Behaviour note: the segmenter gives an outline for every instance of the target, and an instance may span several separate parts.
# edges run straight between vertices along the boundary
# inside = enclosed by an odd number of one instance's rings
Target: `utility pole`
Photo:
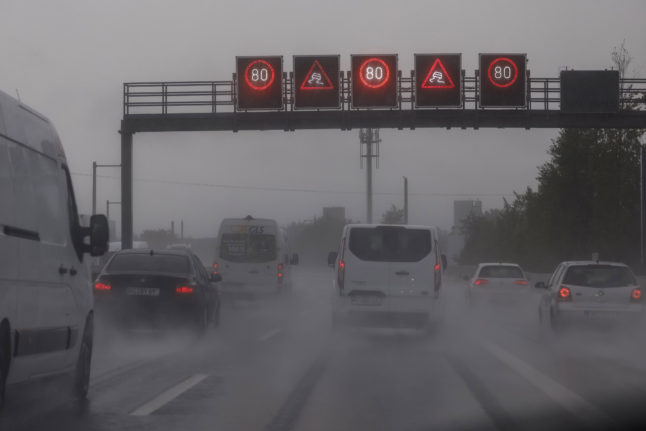
[[[407,225],[408,223],[408,180],[406,176],[403,177],[404,181],[404,224]]]
[[[360,129],[360,163],[363,168],[363,159],[366,158],[366,190],[367,194],[366,209],[366,223],[372,223],[372,205],[372,197],[373,193],[372,188],[372,159],[376,159],[376,166],[378,169],[379,149],[379,144],[381,141],[379,137],[379,130],[369,128],[363,129]],[[376,144],[374,149],[372,144]]]

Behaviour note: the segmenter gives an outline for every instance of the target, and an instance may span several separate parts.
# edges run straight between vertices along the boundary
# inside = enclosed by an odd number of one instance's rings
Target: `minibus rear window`
[[[430,231],[425,229],[410,229],[394,226],[379,226],[377,227],[359,227],[351,229],[350,235],[349,248],[352,253],[360,259],[366,261],[418,262],[429,254],[432,248]]]

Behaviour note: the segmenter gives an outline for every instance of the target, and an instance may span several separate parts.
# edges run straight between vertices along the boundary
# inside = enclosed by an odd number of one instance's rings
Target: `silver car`
[[[558,329],[565,320],[581,318],[607,318],[630,317],[641,319],[644,313],[642,291],[634,275],[628,266],[622,263],[589,261],[570,261],[559,264],[546,284],[542,282],[536,283],[535,287],[546,289],[539,306],[539,320],[553,329]]]

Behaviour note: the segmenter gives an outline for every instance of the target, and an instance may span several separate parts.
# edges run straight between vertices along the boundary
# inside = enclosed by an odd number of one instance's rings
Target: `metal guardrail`
[[[123,92],[123,116],[141,114],[206,114],[220,112],[236,112],[236,83],[234,79],[229,81],[151,82],[142,82],[124,83]],[[516,109],[538,111],[558,111],[560,107],[560,78],[527,78],[527,100],[526,107]],[[646,79],[620,79],[620,107],[633,106],[633,109],[646,109]],[[479,105],[479,85],[477,76],[468,77],[463,75],[462,84],[462,92],[463,102],[461,108],[435,108],[448,110],[465,109],[482,109]],[[408,109],[426,110],[430,108],[414,108],[414,78],[398,76],[399,106],[392,109]],[[294,111],[293,77],[283,73],[283,107],[281,111]],[[341,110],[356,110],[350,107],[351,82],[349,77],[341,73]]]

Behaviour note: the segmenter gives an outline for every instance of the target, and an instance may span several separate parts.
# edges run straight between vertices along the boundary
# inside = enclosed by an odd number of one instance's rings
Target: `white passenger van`
[[[235,298],[251,298],[258,295],[274,293],[291,290],[292,284],[289,266],[289,248],[286,236],[275,220],[267,219],[258,219],[248,216],[240,219],[232,218],[226,218],[221,223],[217,239],[216,254],[216,260],[213,265],[213,273],[221,273],[222,279],[220,290],[224,297]]]
[[[0,91],[0,406],[4,404],[5,388],[13,384],[34,381],[41,377],[68,376],[75,395],[84,399],[88,389],[93,336],[93,293],[87,266],[83,262],[86,252],[96,256],[104,253],[107,247],[108,229],[106,216],[92,216],[89,228],[80,226],[70,175],[63,149],[56,132],[49,120]]]
[[[409,327],[425,329],[433,322],[440,319],[444,311],[440,298],[443,269],[446,265],[446,257],[441,253],[437,228],[432,227],[408,225],[387,225],[351,224],[344,227],[337,252],[331,252],[329,259],[334,262],[336,274],[333,282],[332,305],[332,325],[347,324],[371,327]]]

